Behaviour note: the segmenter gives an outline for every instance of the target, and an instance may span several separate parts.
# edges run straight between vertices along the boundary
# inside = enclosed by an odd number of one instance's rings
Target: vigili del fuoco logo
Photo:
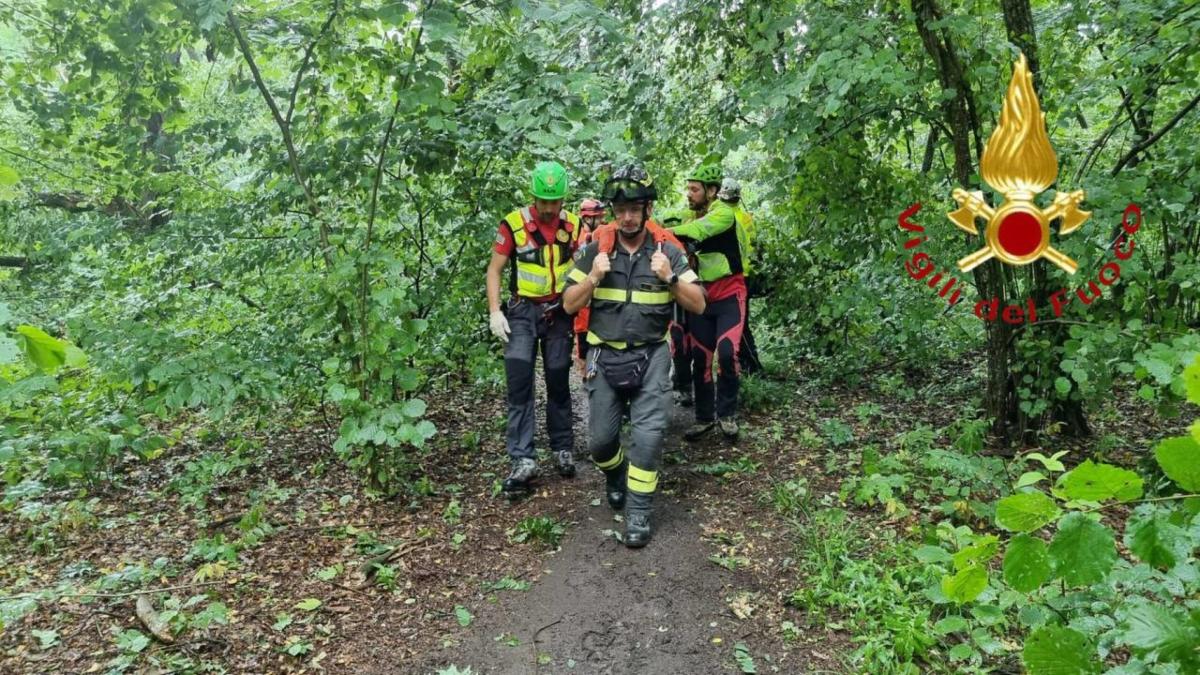
[[[1081,229],[1092,213],[1080,209],[1085,197],[1084,191],[1057,192],[1051,204],[1043,210],[1033,200],[1055,182],[1058,172],[1057,157],[1049,141],[1045,121],[1023,53],[1015,64],[998,125],[986,143],[980,163],[982,179],[1005,198],[998,208],[989,205],[981,191],[968,192],[958,187],[952,193],[960,208],[946,215],[958,228],[972,235],[979,235],[978,222],[984,221],[984,246],[957,261],[958,269],[965,273],[994,257],[1006,265],[1023,266],[1044,258],[1072,276],[1078,272],[1079,264],[1051,244],[1051,225],[1056,223],[1059,238]],[[1102,296],[1104,288],[1118,281],[1121,271],[1120,263],[1132,255],[1134,247],[1132,236],[1139,229],[1142,220],[1140,207],[1130,202],[1122,217],[1122,233],[1113,243],[1113,260],[1108,261],[1084,286],[1054,291],[1047,300],[1054,317],[1061,317],[1067,306],[1076,299],[1086,307]],[[958,279],[939,270],[928,254],[918,250],[903,264],[910,277],[923,282],[953,307],[962,299]],[[998,318],[1010,324],[1038,321],[1038,302],[1030,296],[1025,303],[1000,307],[998,297],[980,299],[975,306],[975,316],[992,322]],[[922,208],[920,202],[909,206],[898,218],[899,227],[907,232],[925,235],[925,228],[909,220]],[[903,245],[906,250],[916,249],[928,239],[928,235],[910,237]]]

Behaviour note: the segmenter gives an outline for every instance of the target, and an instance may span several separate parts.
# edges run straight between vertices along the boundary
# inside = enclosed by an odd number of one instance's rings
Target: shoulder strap
[[[681,252],[686,254],[686,249],[680,240],[671,232],[652,221],[648,221],[647,228],[652,232],[655,243],[670,243],[677,247]]]
[[[600,226],[593,234],[593,239],[598,245],[598,252],[608,256],[612,253],[615,243],[615,226],[611,223]]]
[[[509,288],[511,296],[517,296],[517,274],[516,249],[515,235],[511,224],[507,217],[501,221],[508,230],[512,240],[514,249],[508,259],[510,270]]]
[[[524,228],[528,236],[532,237],[538,247],[545,247],[547,243],[540,230],[540,228],[533,218],[531,210],[529,206],[525,206],[520,209],[520,214],[522,218]]]

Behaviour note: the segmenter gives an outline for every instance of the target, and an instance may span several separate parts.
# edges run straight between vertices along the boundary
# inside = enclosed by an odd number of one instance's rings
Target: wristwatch
[[[679,279],[679,275],[673,272],[669,278],[667,282],[669,286],[674,286],[678,283]]]

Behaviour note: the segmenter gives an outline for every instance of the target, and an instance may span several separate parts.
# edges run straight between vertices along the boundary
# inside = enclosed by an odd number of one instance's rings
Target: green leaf
[[[426,403],[421,399],[410,399],[404,403],[402,410],[403,414],[410,418],[417,418],[425,414],[426,410]]]
[[[200,0],[196,5],[198,22],[199,28],[203,31],[208,31],[225,21],[226,15],[232,5],[232,0]]]
[[[15,185],[20,179],[20,175],[11,167],[4,165],[0,165],[0,187],[9,187]]]
[[[35,366],[44,373],[52,374],[67,362],[66,347],[67,343],[51,336],[36,327],[27,325],[21,325],[17,327],[18,341],[26,355]]]
[[[21,351],[16,341],[5,335],[0,334],[0,365],[9,364],[14,362],[21,356]]]
[[[998,539],[995,535],[979,536],[971,545],[965,547],[954,554],[953,558],[955,569],[962,570],[970,566],[979,565],[985,565],[994,557],[998,550]]]
[[[458,622],[460,626],[465,627],[470,625],[474,617],[465,607],[460,605],[455,607],[454,611]]]
[[[64,341],[65,349],[65,363],[68,367],[75,368],[82,368],[87,366],[88,359],[85,353],[79,348],[73,344]]]
[[[1139,499],[1143,493],[1143,482],[1140,476],[1131,471],[1106,464],[1096,464],[1089,459],[1067,473],[1060,479],[1062,487],[1067,498],[1075,500],[1102,501],[1114,498],[1123,502]]]
[[[962,661],[968,659],[975,653],[975,649],[968,643],[959,643],[950,649],[947,655],[952,661]]]
[[[139,631],[132,629],[127,629],[118,636],[117,643],[118,648],[126,652],[139,653],[145,649],[150,643],[150,639]]]
[[[1127,523],[1128,545],[1133,554],[1149,565],[1163,569],[1169,569],[1175,566],[1177,559],[1176,552],[1184,542],[1185,534],[1182,529],[1168,521],[1167,517],[1160,513],[1152,513],[1149,517]]]
[[[1200,405],[1200,354],[1193,361],[1184,371],[1182,376],[1185,384],[1186,394],[1189,401],[1194,404]]]
[[[1014,494],[1001,500],[996,505],[996,522],[999,527],[1013,532],[1029,532],[1039,529],[1056,518],[1060,512],[1055,501],[1040,491]]]
[[[1059,458],[1068,453],[1065,451],[1060,451],[1048,457],[1039,452],[1029,453],[1025,458],[1039,461],[1048,471],[1056,471],[1060,472],[1066,470]]]
[[[304,611],[314,611],[322,605],[322,601],[315,598],[307,598],[295,604],[294,607]]]
[[[734,656],[741,672],[745,675],[754,675],[758,672],[755,664],[747,646],[743,643],[735,643],[734,652]]]
[[[1046,475],[1037,471],[1032,471],[1028,472],[1024,472],[1019,478],[1014,487],[1018,489],[1036,484],[1036,483],[1046,479]]]
[[[1145,603],[1130,612],[1127,620],[1128,626],[1123,636],[1125,642],[1140,653],[1157,652],[1161,660],[1185,662],[1196,659],[1195,653],[1200,642],[1200,631],[1163,606]]]
[[[326,567],[319,570],[315,573],[318,579],[325,581],[330,581],[337,577],[343,570],[343,567],[340,563],[338,564]]]
[[[941,582],[941,590],[946,597],[959,604],[971,601],[980,595],[987,588],[987,573],[984,567],[973,565],[960,570],[952,576],[944,576]]]
[[[1200,443],[1190,436],[1180,436],[1165,439],[1158,444],[1154,451],[1156,459],[1166,475],[1176,482],[1181,488],[1189,492],[1200,492]]]
[[[956,632],[965,631],[968,626],[967,622],[962,616],[949,616],[942,619],[935,624],[933,628],[934,632],[939,635],[944,635]]]
[[[1059,528],[1049,547],[1049,552],[1055,568],[1056,575],[1072,586],[1084,586],[1100,582],[1111,568],[1116,559],[1115,539],[1111,530],[1081,513],[1075,512],[1067,515],[1060,521]]]
[[[915,556],[917,560],[925,564],[945,562],[950,562],[954,559],[949,552],[938,546],[926,545],[919,548],[915,551]],[[599,506],[599,500],[597,500],[595,505]]]
[[[1055,383],[1055,387],[1058,393],[1064,396],[1069,393],[1072,385],[1070,381],[1064,377],[1056,377]]]
[[[1034,591],[1050,578],[1052,568],[1046,544],[1042,540],[1027,534],[1018,534],[1009,542],[1002,565],[1004,579],[1013,589],[1025,593]]]
[[[1027,640],[1022,653],[1022,658],[1031,675],[1081,675],[1099,672],[1099,667],[1096,658],[1095,649],[1086,636],[1075,630],[1061,626],[1046,626],[1034,632]]]

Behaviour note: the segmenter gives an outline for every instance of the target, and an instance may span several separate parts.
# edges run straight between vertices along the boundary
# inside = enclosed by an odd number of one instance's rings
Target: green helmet
[[[691,171],[685,180],[699,182],[705,185],[720,185],[723,178],[723,171],[719,164],[701,164]]]
[[[567,194],[568,182],[567,172],[564,167],[556,162],[540,162],[534,169],[531,176],[531,192],[535,198],[551,201],[563,200]]]

